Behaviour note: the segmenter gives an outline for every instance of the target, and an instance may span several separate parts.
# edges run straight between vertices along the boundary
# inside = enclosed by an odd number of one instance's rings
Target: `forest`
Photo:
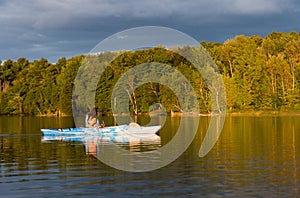
[[[288,112],[300,111],[300,34],[296,32],[285,33],[281,32],[272,32],[263,38],[257,35],[251,36],[239,35],[222,43],[202,41],[200,44],[204,47],[213,59],[220,72],[226,91],[227,112],[283,111]],[[31,62],[22,57],[17,60],[8,60],[1,62],[0,71],[0,115],[55,115],[60,116],[72,114],[72,91],[77,72],[84,64],[86,55],[78,55],[68,59],[64,57],[60,58],[56,63],[50,63],[47,59],[43,58]],[[102,115],[112,115],[111,104],[112,89],[122,74],[136,65],[146,62],[157,62],[173,66],[181,72],[189,81],[195,90],[201,113],[208,113],[212,111],[211,103],[212,97],[209,91],[209,86],[188,60],[177,54],[161,48],[153,48],[133,51],[126,51],[109,63],[101,76],[97,81],[97,86],[95,90],[95,105]],[[148,83],[133,90],[130,99],[130,110],[133,114],[146,113],[152,104],[159,103],[163,105],[167,112],[184,112],[178,103],[178,99],[168,87],[155,83]],[[114,55],[119,52],[106,52],[105,56]],[[103,54],[95,55],[95,59],[100,59]]]

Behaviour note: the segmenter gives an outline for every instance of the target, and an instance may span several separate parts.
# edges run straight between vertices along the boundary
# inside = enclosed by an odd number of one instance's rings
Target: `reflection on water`
[[[218,141],[211,151],[203,158],[198,157],[199,150],[210,121],[209,117],[201,117],[198,132],[191,146],[175,161],[169,165],[158,170],[142,173],[130,173],[117,170],[106,165],[91,155],[87,155],[85,145],[80,142],[70,142],[56,141],[48,143],[41,142],[41,128],[61,128],[74,126],[71,118],[0,117],[0,197],[20,197],[24,196],[43,197],[69,196],[73,197],[80,196],[97,197],[101,196],[108,197],[133,197],[137,196],[154,197],[162,196],[221,197],[298,197],[300,182],[300,146],[300,117],[292,116],[271,116],[259,117],[243,116],[237,117],[227,116],[223,130]],[[161,143],[158,147],[167,144],[175,134],[181,118],[167,118],[165,126],[160,130]],[[149,149],[156,149],[155,145],[128,145],[121,145],[124,149],[132,149],[137,152]],[[113,119],[104,117],[107,126],[113,124]],[[142,124],[143,118],[137,121]]]
[[[97,156],[100,153],[96,150],[103,149],[103,147],[107,146],[107,147],[113,144],[114,144],[123,149],[125,149],[132,152],[146,152],[156,150],[160,148],[161,146],[160,136],[156,135],[152,135],[151,139],[147,140],[137,140],[136,138],[125,142],[116,142],[112,141],[109,139],[104,139],[100,137],[87,138],[81,142],[85,145],[86,153]]]

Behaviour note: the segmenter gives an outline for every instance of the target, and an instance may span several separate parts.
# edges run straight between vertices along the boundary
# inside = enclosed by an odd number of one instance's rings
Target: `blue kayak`
[[[70,128],[52,129],[41,129],[42,132],[44,136],[74,136],[93,135],[111,135],[119,133],[125,131],[128,126],[129,125],[120,125],[122,126],[117,126],[101,128],[81,128],[83,127],[77,128]]]
[[[136,142],[146,142],[150,141],[153,142],[160,141],[160,137],[156,133],[162,126],[148,126],[144,127],[139,125],[135,123],[131,123],[128,125],[114,126],[102,128],[74,128],[52,129],[41,129],[43,134],[42,141],[50,141],[54,140],[65,141],[77,141],[86,142],[90,140],[97,142],[119,142],[123,143]]]

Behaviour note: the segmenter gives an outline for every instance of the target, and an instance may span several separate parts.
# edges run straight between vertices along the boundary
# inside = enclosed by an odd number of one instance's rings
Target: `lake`
[[[105,164],[92,155],[86,153],[85,145],[81,142],[70,142],[58,141],[42,142],[41,128],[60,128],[73,126],[73,117],[8,117],[2,116],[0,120],[0,197],[56,197],[63,196],[78,197],[82,196],[87,197],[183,197],[299,197],[300,189],[300,116],[227,116],[225,122],[223,130],[218,141],[211,151],[203,158],[198,157],[199,148],[209,124],[210,117],[201,117],[198,131],[194,140],[188,148],[178,159],[166,166],[154,171],[135,173],[118,170]],[[180,117],[167,117],[165,125],[160,131],[161,145],[133,145],[135,152],[142,152],[155,149],[160,146],[166,145],[173,137],[180,122]],[[102,117],[107,125],[113,125],[113,117]],[[147,118],[139,117],[138,122],[142,124],[147,122]],[[123,145],[124,148],[130,149],[131,145]]]

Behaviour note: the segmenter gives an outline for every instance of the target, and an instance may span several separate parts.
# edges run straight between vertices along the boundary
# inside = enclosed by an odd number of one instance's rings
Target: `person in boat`
[[[86,127],[89,128],[104,128],[105,126],[105,124],[103,120],[99,125],[99,121],[97,117],[97,110],[96,108],[92,108],[89,113],[87,113],[85,121],[86,123]]]
[[[86,127],[89,128],[95,128],[100,126],[99,123],[99,121],[97,117],[97,110],[96,108],[92,108],[86,115],[85,121],[86,123]]]

